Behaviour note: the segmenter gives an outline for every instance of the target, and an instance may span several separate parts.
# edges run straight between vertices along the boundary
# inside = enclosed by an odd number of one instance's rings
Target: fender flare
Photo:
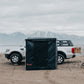
[[[21,57],[22,60],[22,54],[20,52],[16,51],[13,51],[9,54],[9,58],[13,53],[18,53]]]
[[[66,55],[63,51],[59,51],[56,53],[59,53],[63,55],[66,60]]]

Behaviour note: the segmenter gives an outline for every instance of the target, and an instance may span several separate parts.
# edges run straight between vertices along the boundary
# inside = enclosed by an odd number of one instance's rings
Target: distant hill
[[[3,45],[18,45],[23,44],[24,40],[26,36],[27,35],[23,35],[25,34],[18,32],[14,32],[16,33],[8,34],[2,34],[1,32],[0,37],[0,44]]]
[[[84,37],[81,36],[71,35],[64,34],[62,33],[63,34],[50,32],[38,31],[34,31],[36,32],[33,32],[29,34],[26,35],[22,33],[18,32],[12,33],[13,34],[8,34],[0,33],[0,45],[23,45],[25,43],[25,39],[28,38],[33,37],[31,38],[36,37],[50,37],[48,38],[53,37],[54,37],[61,40],[71,40],[74,44],[78,45],[76,44],[83,45],[84,43]]]

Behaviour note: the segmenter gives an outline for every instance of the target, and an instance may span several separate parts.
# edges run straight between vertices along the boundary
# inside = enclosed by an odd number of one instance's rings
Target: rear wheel
[[[62,54],[58,54],[58,64],[63,64],[64,62],[64,56]]]
[[[11,54],[10,59],[11,63],[14,64],[20,64],[22,59],[21,58],[20,54],[16,53],[12,53],[14,54]]]

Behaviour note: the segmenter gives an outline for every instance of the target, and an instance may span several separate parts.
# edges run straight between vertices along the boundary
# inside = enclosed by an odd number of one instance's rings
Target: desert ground
[[[67,59],[64,64],[60,65],[58,65],[58,69],[54,70],[42,70],[34,71],[36,70],[32,71],[26,71],[25,68],[25,64],[23,61],[22,64],[18,66],[19,65],[13,65],[4,57],[5,56],[1,54],[0,57],[0,84],[84,84],[84,56],[78,56],[72,59]]]

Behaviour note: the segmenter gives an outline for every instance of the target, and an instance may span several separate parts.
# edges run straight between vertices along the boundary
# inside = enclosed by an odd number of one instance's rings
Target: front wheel
[[[64,62],[64,56],[62,54],[58,54],[58,64],[63,64]]]
[[[10,59],[11,63],[14,64],[20,64],[21,62],[21,58],[20,54],[16,53],[12,53],[14,54],[11,54]]]

